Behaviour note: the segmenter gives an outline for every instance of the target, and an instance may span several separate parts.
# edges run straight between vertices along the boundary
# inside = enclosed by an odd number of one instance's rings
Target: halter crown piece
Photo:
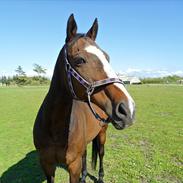
[[[90,83],[83,78],[71,65],[68,60],[66,45],[64,47],[65,68],[67,75],[68,83],[70,90],[71,93],[74,99],[78,100],[82,100],[79,98],[78,98],[74,90],[72,82],[72,78],[70,77],[74,77],[80,84],[86,88],[87,100],[88,98],[87,102],[90,108],[96,119],[100,121],[105,123],[109,123],[108,117],[107,119],[105,119],[99,116],[93,108],[91,104],[91,96],[96,88],[102,86],[112,83],[120,83],[124,85],[123,81],[121,79],[117,78],[108,78],[101,80]]]

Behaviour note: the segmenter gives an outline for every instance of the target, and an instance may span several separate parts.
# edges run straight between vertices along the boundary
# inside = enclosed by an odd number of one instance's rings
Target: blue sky
[[[97,38],[98,45],[110,55],[112,67],[118,72],[128,73],[128,75],[149,76],[162,76],[170,74],[178,74],[183,76],[183,1],[173,0],[151,0],[147,1],[129,0],[130,1],[122,0],[98,0],[90,1],[84,0],[60,1],[56,0],[52,1],[37,0],[3,1],[0,1],[0,75],[13,75],[16,68],[21,65],[28,75],[33,75],[32,67],[34,63],[38,63],[47,69],[47,75],[52,75],[53,69],[59,52],[64,43],[65,37],[66,23],[70,14],[74,13],[78,26],[78,32],[87,32],[96,16],[98,18],[99,24],[99,30]]]

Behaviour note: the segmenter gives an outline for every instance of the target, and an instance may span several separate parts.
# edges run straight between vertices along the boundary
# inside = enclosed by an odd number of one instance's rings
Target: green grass
[[[117,131],[110,125],[107,135],[106,152],[104,160],[105,180],[106,183],[155,183],[166,183],[183,182],[183,87],[176,85],[144,85],[140,86],[129,86],[128,89],[135,100],[137,108],[136,123],[129,128],[122,131]],[[0,183],[39,183],[46,182],[43,174],[40,168],[32,140],[32,129],[35,117],[39,107],[48,89],[47,87],[4,88],[0,88],[0,174],[1,176]],[[56,182],[68,182],[68,173],[63,169],[57,167],[56,176]],[[91,148],[89,145],[88,152],[88,164],[90,166]],[[97,177],[97,171],[92,171],[88,165],[89,173]],[[88,176],[87,182],[91,183],[93,182]]]

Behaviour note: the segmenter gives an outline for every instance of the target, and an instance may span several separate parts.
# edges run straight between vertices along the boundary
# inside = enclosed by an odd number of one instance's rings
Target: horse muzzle
[[[134,123],[135,117],[135,104],[134,102],[131,104],[130,105],[124,102],[120,102],[122,103],[117,104],[113,111],[112,117],[111,121],[113,125],[116,129],[121,130],[130,126]]]

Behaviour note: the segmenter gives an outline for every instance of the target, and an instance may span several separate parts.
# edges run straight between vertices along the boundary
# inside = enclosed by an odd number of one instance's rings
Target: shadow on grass
[[[39,164],[39,162],[36,151],[32,151],[28,153],[25,158],[24,158],[6,170],[2,175],[0,179],[0,183],[42,183],[45,179],[45,177],[43,173]]]
[[[15,164],[13,165],[4,172],[0,178],[0,183],[41,183],[46,179],[42,170],[39,163],[38,157],[36,151],[32,151],[28,153],[25,158],[24,158]],[[92,175],[88,173],[88,177],[95,183],[97,183],[97,178]],[[59,167],[65,169],[67,172],[67,168],[64,166],[59,166]]]

